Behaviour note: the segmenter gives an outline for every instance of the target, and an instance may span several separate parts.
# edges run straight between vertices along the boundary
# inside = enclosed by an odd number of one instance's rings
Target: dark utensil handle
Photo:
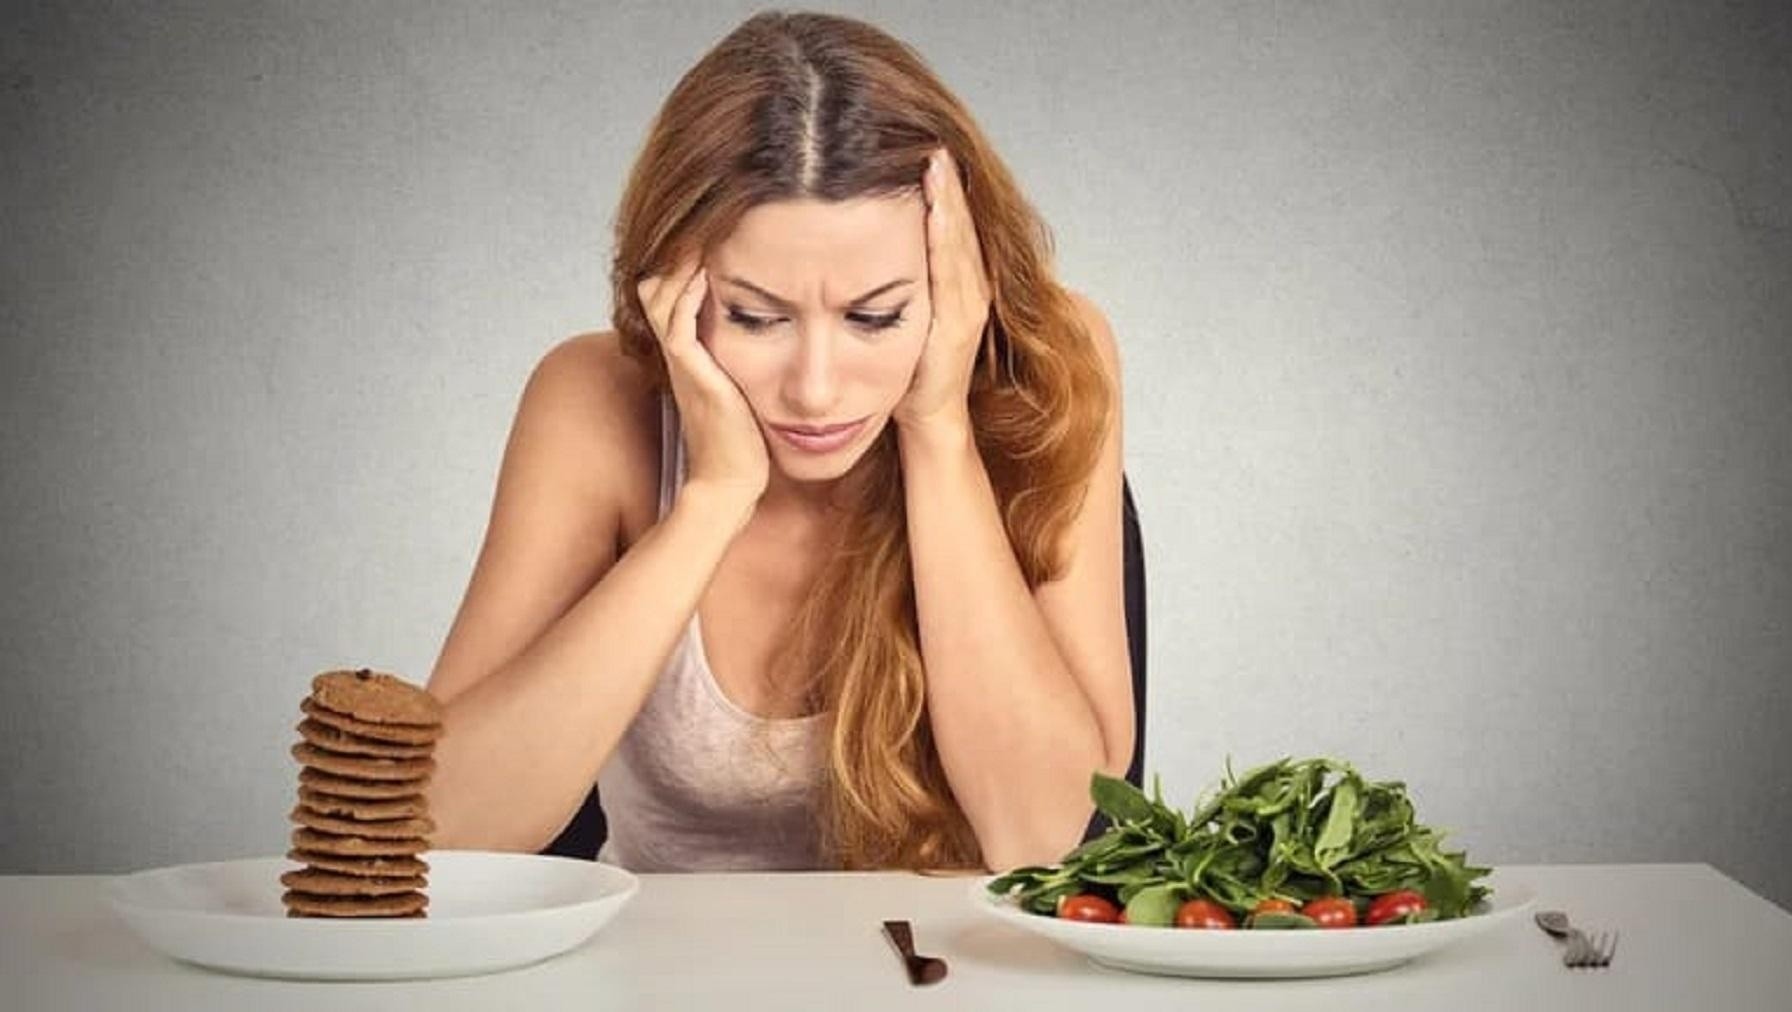
[[[919,986],[936,983],[946,976],[946,963],[941,959],[916,955],[913,944],[912,926],[905,920],[891,920],[883,922],[884,933],[901,955],[911,984]]]
[[[913,944],[912,928],[909,922],[905,920],[887,920],[882,923],[884,930],[901,955],[912,960],[915,956]]]

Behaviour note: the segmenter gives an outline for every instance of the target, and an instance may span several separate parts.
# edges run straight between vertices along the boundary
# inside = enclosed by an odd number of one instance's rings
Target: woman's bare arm
[[[1088,781],[1096,768],[1118,777],[1127,769],[1133,748],[1133,714],[1124,617],[1121,552],[1121,447],[1118,356],[1105,318],[1081,295],[1073,295],[1103,356],[1115,399],[1115,414],[1081,508],[1068,533],[1071,561],[1062,577],[1029,591],[1005,532],[993,490],[968,428],[900,433],[921,646],[926,666],[930,722],[947,777],[978,838],[986,864],[995,870],[1056,861],[1077,842],[1093,810]]]
[[[445,706],[446,733],[436,746],[437,771],[427,790],[436,847],[534,851],[546,845],[570,818],[641,705],[731,540],[750,512],[737,495],[712,494],[698,482],[685,485],[672,511],[618,559],[622,488],[616,469],[631,465],[626,450],[641,398],[611,340],[574,339],[549,352],[529,378],[506,449],[488,530],[467,593],[428,683]]]

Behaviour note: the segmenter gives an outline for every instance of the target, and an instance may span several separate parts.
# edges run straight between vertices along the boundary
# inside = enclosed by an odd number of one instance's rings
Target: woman
[[[682,78],[655,121],[620,202],[612,276],[615,331],[571,337],[545,355],[528,380],[506,449],[487,534],[465,597],[428,683],[447,713],[429,797],[440,846],[536,851],[553,839],[598,782],[610,829],[601,857],[635,869],[1005,867],[1055,860],[1077,842],[1091,814],[1090,772],[1123,773],[1134,733],[1122,600],[1119,380],[1113,338],[1099,311],[1051,277],[1049,235],[961,104],[906,46],[864,23],[823,15],[764,13],[739,26]]]

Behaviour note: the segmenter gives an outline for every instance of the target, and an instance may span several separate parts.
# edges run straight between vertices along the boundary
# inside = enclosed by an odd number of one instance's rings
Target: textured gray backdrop
[[[1325,752],[1411,784],[1422,813],[1482,862],[1705,861],[1789,905],[1792,807],[1792,144],[1792,34],[1778,4],[1539,3],[846,4],[915,44],[975,111],[1057,233],[1062,276],[1104,306],[1121,338],[1129,403],[1127,463],[1141,500],[1151,571],[1150,766],[1183,804],[1234,760]],[[312,672],[363,663],[426,678],[471,570],[514,405],[531,364],[558,339],[607,324],[608,227],[624,173],[660,100],[697,55],[755,8],[746,4],[90,3],[11,4],[0,34],[1,466],[0,872],[100,871],[282,851],[295,768],[286,750]]]

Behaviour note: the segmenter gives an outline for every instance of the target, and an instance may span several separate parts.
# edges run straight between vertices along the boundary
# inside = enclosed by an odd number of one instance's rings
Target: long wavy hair
[[[912,48],[869,24],[839,16],[771,11],[755,15],[721,40],[681,78],[652,123],[619,205],[611,270],[613,322],[623,346],[665,389],[666,366],[636,290],[637,280],[721,243],[748,209],[767,202],[803,198],[836,201],[919,193],[929,151],[942,145],[954,154],[993,294],[968,404],[978,449],[992,482],[1009,542],[1029,587],[1059,576],[1065,564],[1064,536],[1085,495],[1113,405],[1101,358],[1072,300],[1051,273],[1052,237],[970,115]],[[892,427],[855,466],[857,495],[839,525],[840,551],[827,554],[782,645],[780,668],[792,672],[809,704],[828,715],[827,756],[817,817],[826,858],[843,869],[982,867],[980,848],[944,774],[929,722],[899,461]]]

